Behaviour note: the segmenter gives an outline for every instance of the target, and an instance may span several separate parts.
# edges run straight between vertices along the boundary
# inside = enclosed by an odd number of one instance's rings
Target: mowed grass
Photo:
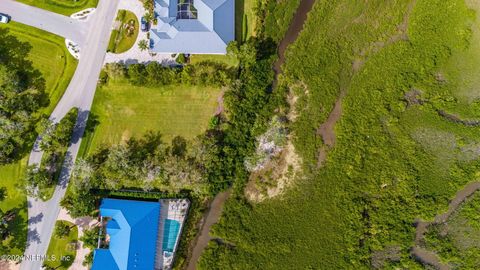
[[[230,67],[235,67],[239,64],[238,60],[235,56],[227,55],[191,55],[190,59],[190,63],[193,64],[208,61],[221,63],[225,64]]]
[[[89,8],[96,7],[98,3],[98,0],[18,0],[18,1],[28,5],[30,5],[47,10],[58,13],[68,16],[79,11]]]
[[[31,46],[31,50],[27,58],[32,61],[33,66],[41,72],[46,82],[46,92],[48,93],[50,101],[49,106],[41,112],[49,115],[53,110],[65,91],[77,67],[78,61],[70,55],[66,48],[63,38],[41,30],[29,26],[14,22],[7,24],[2,24],[0,27],[5,27],[10,29],[10,34],[16,37],[23,42],[28,42]]]
[[[67,270],[72,264],[74,260],[76,255],[76,251],[75,246],[78,240],[78,229],[76,225],[70,222],[61,220],[56,222],[56,228],[59,223],[63,223],[68,224],[71,228],[69,235],[65,237],[60,238],[55,235],[55,231],[52,235],[49,246],[47,251],[47,255],[50,260],[46,261],[45,264],[56,269],[63,270]]]
[[[28,42],[32,47],[27,59],[32,61],[33,66],[41,72],[46,82],[46,90],[50,98],[50,103],[48,107],[44,108],[41,112],[47,114],[51,113],[66,89],[77,66],[77,61],[67,51],[62,38],[38,29],[14,22],[7,24],[2,24],[0,27],[5,27],[10,30],[10,34],[16,37],[23,42]],[[26,243],[27,223],[26,194],[17,187],[26,169],[28,158],[25,156],[24,158],[11,164],[0,166],[0,187],[7,187],[7,196],[6,200],[0,203],[0,207],[4,212],[13,209],[18,213],[15,223],[14,236],[14,242],[21,248],[15,248],[12,253],[22,254]]]
[[[81,151],[86,154],[103,144],[109,145],[119,143],[133,136],[141,135],[150,130],[159,131],[167,141],[177,135],[187,138],[192,138],[200,134],[207,128],[210,118],[214,115],[217,105],[217,100],[221,90],[217,88],[181,85],[163,86],[152,88],[134,86],[123,80],[121,81],[112,81],[97,90],[92,110],[92,117],[97,119],[99,123],[94,132],[88,134]]]
[[[15,225],[12,234],[14,238],[13,241],[17,247],[12,250],[12,254],[23,254],[23,247],[25,247],[27,230],[27,218],[26,195],[23,191],[16,186],[23,175],[27,164],[27,159],[25,158],[12,164],[0,166],[0,187],[5,187],[7,191],[6,199],[0,203],[0,209],[5,212],[12,210],[17,213],[14,223]]]

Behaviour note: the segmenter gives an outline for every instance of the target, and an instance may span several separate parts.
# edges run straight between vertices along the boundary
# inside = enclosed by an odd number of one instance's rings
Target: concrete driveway
[[[0,12],[11,16],[12,20],[45,30],[77,42],[81,45],[82,55],[75,73],[67,89],[50,117],[55,122],[61,120],[72,107],[79,107],[79,116],[61,173],[59,182],[51,199],[45,202],[32,198],[27,198],[28,212],[28,227],[27,246],[24,259],[21,265],[22,270],[36,270],[41,269],[43,262],[43,257],[46,253],[50,240],[60,209],[60,202],[65,194],[73,165],[77,155],[95,93],[97,82],[103,63],[114,19],[116,16],[119,0],[100,0],[96,12],[86,21],[76,21],[71,18],[15,2],[11,0],[0,0]],[[35,145],[29,159],[29,164],[39,164],[43,154]],[[37,138],[36,146],[40,138]]]
[[[15,21],[41,29],[69,39],[77,43],[82,44],[87,33],[90,28],[88,24],[74,19],[48,11],[27,5],[11,0],[0,0],[0,12],[9,15],[13,21]]]

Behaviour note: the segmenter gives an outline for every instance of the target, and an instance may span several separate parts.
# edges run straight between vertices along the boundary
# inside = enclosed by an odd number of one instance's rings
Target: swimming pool
[[[164,228],[163,243],[162,247],[163,251],[173,252],[179,232],[180,228],[180,224],[177,220],[166,219],[165,222]]]

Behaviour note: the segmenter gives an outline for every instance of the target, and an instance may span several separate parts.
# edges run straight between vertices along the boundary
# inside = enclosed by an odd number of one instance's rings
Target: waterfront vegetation
[[[50,11],[68,16],[79,11],[89,8],[93,8],[97,6],[99,0],[20,0],[18,1],[28,5],[35,6],[39,8],[45,9]]]
[[[422,265],[410,257],[410,250],[414,243],[416,218],[431,219],[437,214],[445,211],[449,200],[467,183],[477,180],[480,167],[477,151],[480,144],[479,127],[454,122],[438,113],[441,109],[475,106],[475,98],[462,100],[460,96],[475,96],[475,87],[466,85],[475,73],[479,51],[474,51],[478,21],[477,6],[460,0],[376,1],[316,1],[303,30],[296,42],[288,49],[283,82],[298,98],[294,107],[297,117],[290,125],[296,149],[302,159],[304,175],[279,199],[271,199],[259,204],[251,203],[244,198],[243,191],[246,175],[235,174],[234,196],[227,202],[221,221],[214,228],[214,235],[223,240],[211,242],[200,263],[200,269],[367,269],[374,267],[385,269],[394,268],[421,269]],[[326,121],[338,98],[343,96],[341,117],[335,126],[336,142],[334,148],[326,148],[317,129]],[[327,151],[327,159],[319,163],[319,153],[322,148]],[[265,34],[274,30],[268,25]],[[278,40],[273,34],[265,36]]]
[[[479,254],[480,248],[480,218],[479,214],[480,208],[480,193],[478,192],[470,198],[466,200],[463,204],[445,223],[436,224],[428,226],[428,231],[425,238],[425,248],[435,252],[439,255],[443,263],[453,266],[454,269],[477,269],[480,264],[480,258]]]

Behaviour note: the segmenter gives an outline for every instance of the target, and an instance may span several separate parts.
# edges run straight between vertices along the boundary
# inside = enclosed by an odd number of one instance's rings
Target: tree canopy
[[[17,158],[32,136],[31,132],[38,117],[38,110],[48,104],[48,98],[45,93],[45,81],[40,72],[32,66],[32,62],[26,59],[32,47],[27,43],[19,41],[17,38],[9,34],[8,29],[0,29],[0,164],[5,164]]]

